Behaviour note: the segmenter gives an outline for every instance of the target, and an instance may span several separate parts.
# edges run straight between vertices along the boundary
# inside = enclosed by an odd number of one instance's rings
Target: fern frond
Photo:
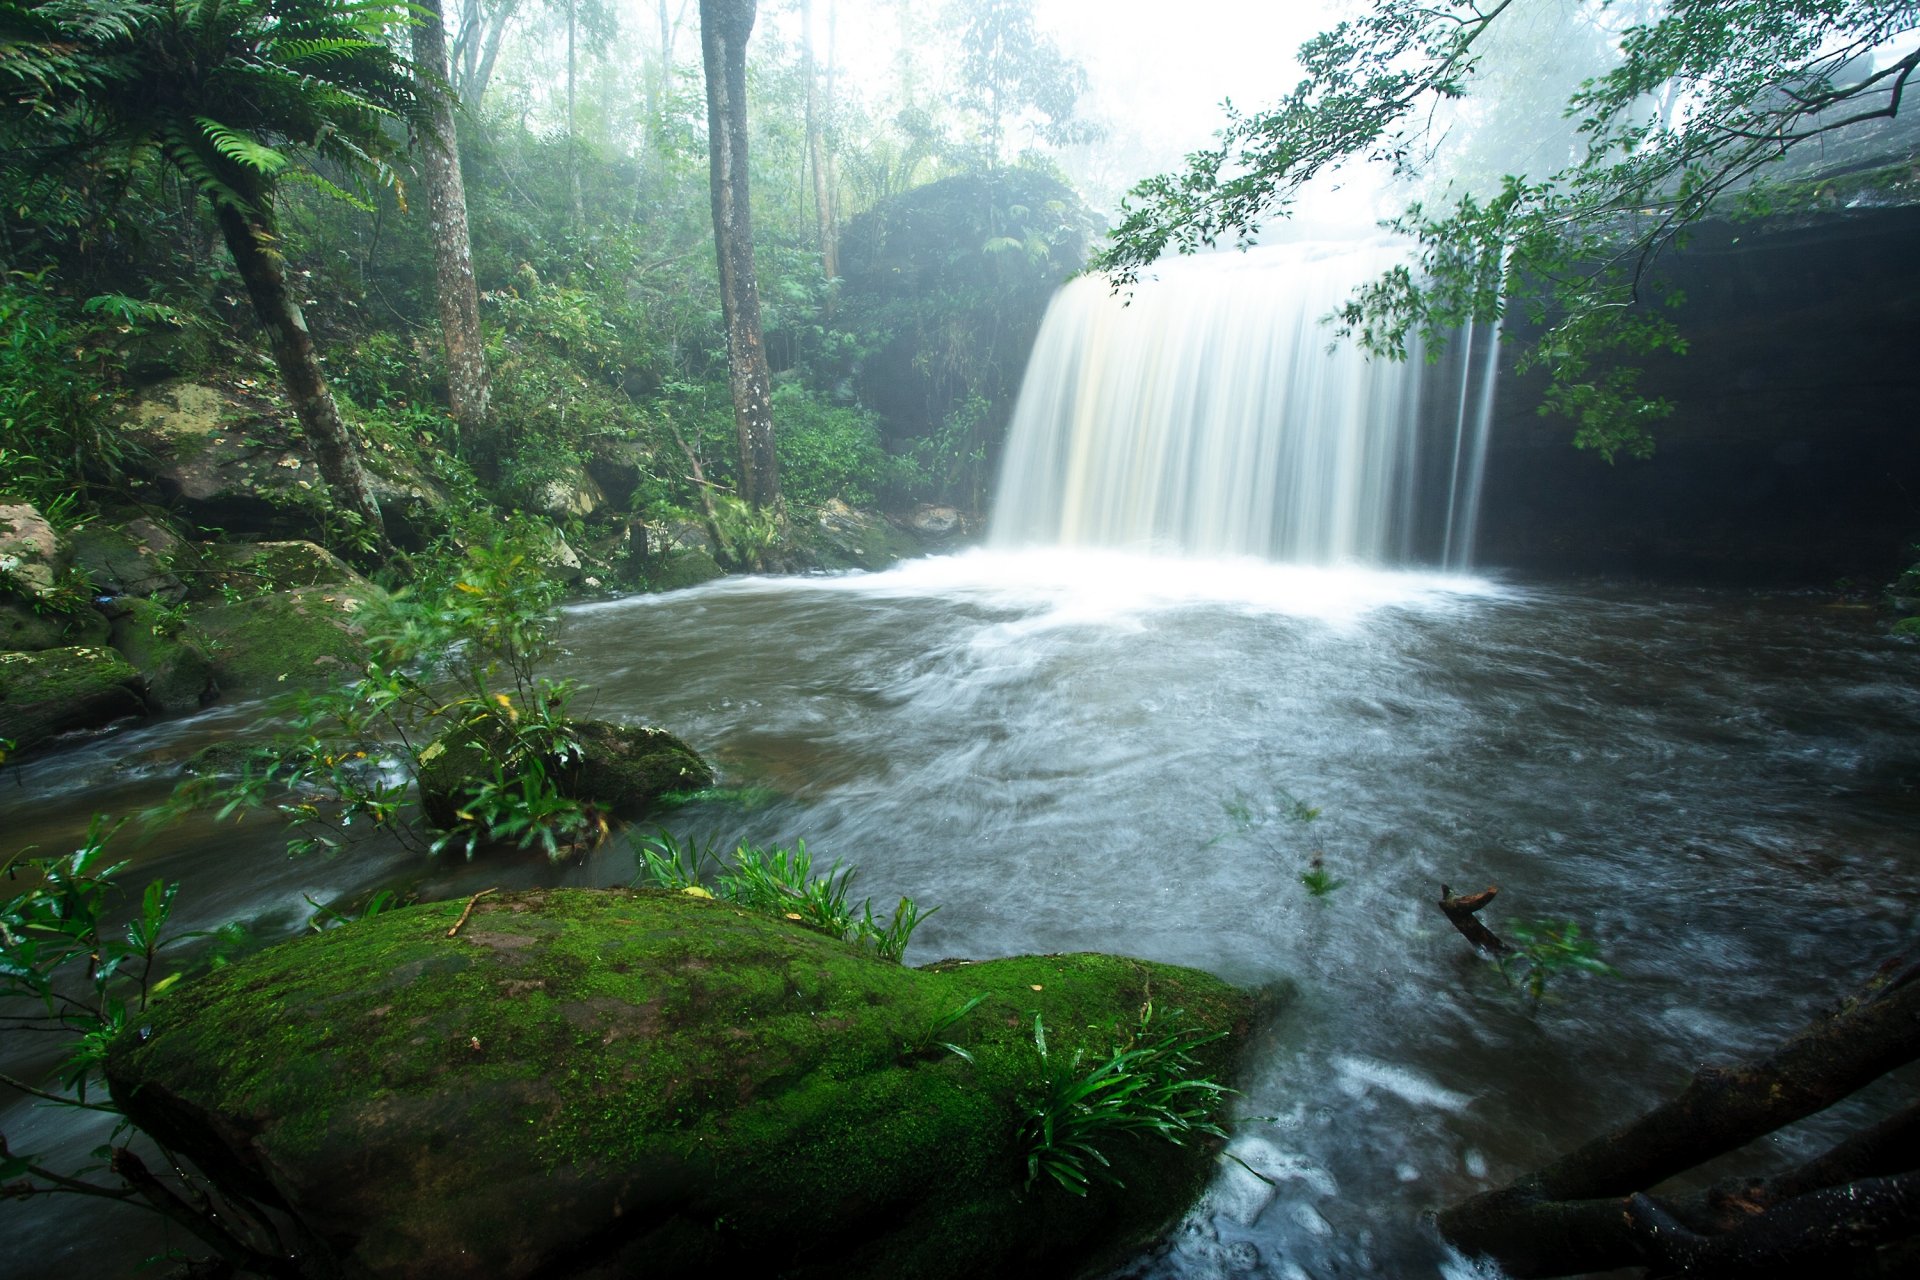
[[[288,161],[284,155],[208,117],[196,115],[195,120],[218,153],[231,161],[266,176],[276,175],[286,168]]]

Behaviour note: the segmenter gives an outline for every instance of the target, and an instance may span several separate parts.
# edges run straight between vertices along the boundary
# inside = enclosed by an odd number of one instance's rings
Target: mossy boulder
[[[922,554],[925,549],[921,542],[880,515],[855,509],[837,498],[828,502],[818,513],[806,548],[823,568],[881,570],[901,560]]]
[[[373,584],[332,553],[310,540],[190,544],[177,557],[190,565],[194,598],[202,600],[252,596],[307,587],[348,587],[361,594],[373,592]]]
[[[129,404],[123,425],[140,450],[141,466],[154,494],[192,522],[238,534],[275,535],[319,530],[325,523],[329,505],[328,490],[281,394],[268,380],[240,379],[226,386],[177,379],[151,388]]]
[[[557,890],[480,897],[454,937],[459,901],[394,911],[268,950],[178,990],[110,1050],[107,1079],[129,1117],[229,1188],[285,1209],[307,1241],[308,1274],[501,1280],[538,1275],[684,1277],[1067,1277],[1107,1264],[1149,1239],[1200,1192],[1214,1157],[1208,1146],[1120,1137],[1102,1147],[1125,1187],[1097,1184],[1085,1199],[1042,1185],[1028,1191],[1019,1131],[1042,1065],[1032,1043],[1035,1016],[1043,1018],[1054,1062],[1106,1055],[1152,1005],[1157,1019],[1232,1035],[1200,1048],[1201,1070],[1229,1071],[1254,1009],[1251,997],[1197,971],[1099,955],[1026,957],[913,971],[785,921],[683,893]],[[963,1044],[972,1060],[926,1046],[930,1028],[978,994],[982,1003],[937,1036]]]
[[[654,591],[669,591],[695,586],[727,576],[727,572],[706,549],[669,550],[646,574],[647,585]]]
[[[20,592],[31,597],[49,597],[56,593],[58,579],[72,561],[72,549],[35,506],[28,504],[0,504],[0,580],[11,584]]]
[[[172,568],[173,559],[183,551],[183,541],[158,521],[139,516],[122,525],[98,524],[76,531],[71,537],[76,566],[83,572],[97,593],[117,597],[151,597],[175,604],[187,596],[188,588]]]
[[[138,672],[112,649],[96,646],[74,646],[23,653],[0,653],[0,738],[11,739],[18,749],[30,747],[64,731],[100,727],[124,716],[145,714],[144,684]]]
[[[41,598],[17,592],[0,581],[0,651],[28,651],[79,646],[98,646],[108,643],[110,631],[108,620],[90,604],[61,597]]]
[[[629,820],[644,815],[664,793],[696,791],[711,785],[715,777],[706,762],[680,738],[663,729],[583,719],[570,725],[583,751],[577,759],[543,761],[543,766],[563,794]],[[493,777],[493,761],[499,752],[496,733],[483,726],[432,742],[421,754],[418,776],[423,811],[431,825],[447,830],[458,824],[458,813],[478,781]]]
[[[198,627],[174,611],[147,599],[129,598],[114,602],[110,643],[144,678],[149,706],[159,712],[187,712],[212,700],[219,693],[207,637]]]
[[[365,630],[359,612],[383,594],[364,580],[357,584],[295,588],[197,611],[191,618],[214,643],[215,676],[223,689],[245,693],[261,693],[281,688],[332,684],[355,676],[365,656]]]

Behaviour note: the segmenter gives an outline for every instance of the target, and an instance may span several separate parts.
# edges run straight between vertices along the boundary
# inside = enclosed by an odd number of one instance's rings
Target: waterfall
[[[1443,406],[1423,405],[1421,353],[1403,362],[1368,357],[1321,322],[1362,284],[1405,259],[1395,245],[1293,245],[1173,262],[1124,300],[1096,275],[1072,282],[1056,296],[1043,323],[1011,422],[991,531],[995,544],[1112,547],[1207,556],[1248,555],[1304,563],[1435,561],[1457,569],[1470,557],[1498,341],[1497,326],[1460,335],[1459,358],[1435,376],[1454,393]]]

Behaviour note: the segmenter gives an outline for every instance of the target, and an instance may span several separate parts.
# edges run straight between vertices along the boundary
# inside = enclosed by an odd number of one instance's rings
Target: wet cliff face
[[[1685,357],[1658,359],[1647,366],[1646,386],[1678,405],[1672,418],[1657,428],[1654,457],[1613,463],[1571,447],[1572,425],[1536,414],[1544,379],[1504,373],[1488,459],[1477,559],[1483,567],[1546,573],[1596,573],[1675,581],[1828,586],[1843,578],[1877,586],[1911,558],[1906,549],[1920,538],[1920,208],[1846,212],[1779,227],[1717,225],[1700,230],[1686,250],[1665,259],[1666,274],[1687,295],[1679,319],[1693,347]]]

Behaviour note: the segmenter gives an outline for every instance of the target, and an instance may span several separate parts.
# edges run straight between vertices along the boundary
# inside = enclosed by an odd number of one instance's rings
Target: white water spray
[[[1042,327],[1013,418],[994,516],[993,542],[1004,547],[1046,545],[1150,550],[1196,556],[1252,556],[1308,564],[1439,562],[1449,568],[1466,567],[1477,512],[1498,331],[1479,334],[1480,351],[1463,341],[1453,439],[1443,447],[1421,439],[1421,353],[1404,362],[1371,358],[1321,322],[1358,288],[1402,259],[1394,245],[1296,245],[1171,263],[1124,303],[1099,276],[1072,282],[1056,297]],[[1470,388],[1478,365],[1482,387]]]

